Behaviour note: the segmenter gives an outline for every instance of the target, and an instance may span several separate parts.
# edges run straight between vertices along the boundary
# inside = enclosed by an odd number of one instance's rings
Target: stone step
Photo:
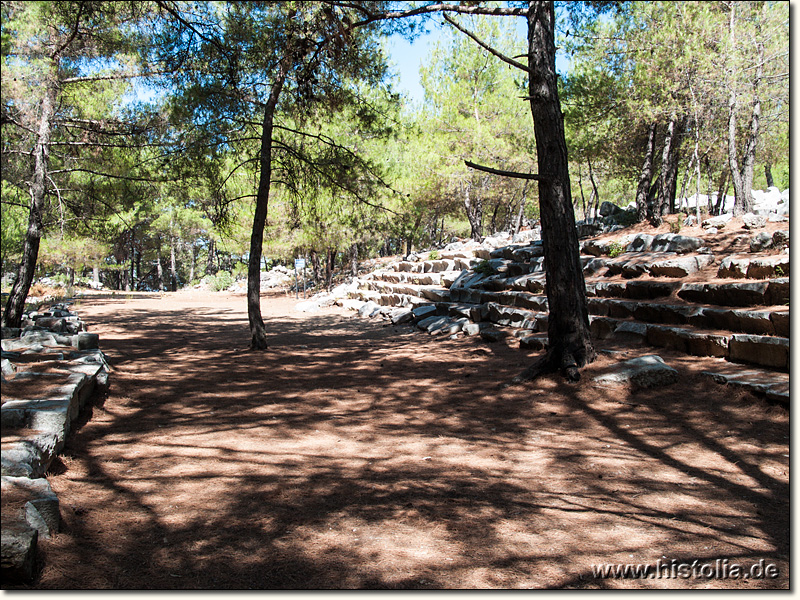
[[[722,279],[730,278],[768,279],[789,276],[789,255],[783,254],[772,256],[755,258],[738,256],[729,256],[723,259],[719,267],[717,276]]]
[[[431,285],[442,285],[442,279],[445,274],[449,274],[452,278],[450,282],[454,281],[457,275],[455,271],[448,272],[424,273],[401,271],[377,271],[364,278],[366,281],[379,281],[396,284]]]
[[[789,405],[790,397],[790,387],[789,374],[753,368],[745,370],[738,369],[734,370],[729,369],[716,369],[702,373],[718,383],[743,388],[757,395],[765,396],[767,399]]]
[[[477,259],[461,258],[449,258],[445,259],[408,261],[400,261],[394,265],[394,270],[400,272],[425,273],[436,273],[450,271],[459,271],[470,268],[479,261]]]
[[[789,309],[745,310],[692,305],[643,302],[612,298],[588,298],[587,302],[590,314],[624,319],[629,318],[647,323],[671,325],[689,325],[702,329],[719,329],[737,333],[746,333],[762,335],[775,335],[789,337]]]
[[[627,278],[637,278],[647,274],[656,277],[662,277],[681,278],[686,277],[708,267],[714,263],[714,256],[710,254],[684,255],[668,252],[653,252],[649,253],[637,252],[626,252],[611,260],[606,263],[606,276],[621,275]]]
[[[624,335],[629,338],[635,338],[650,346],[667,348],[691,355],[720,357],[730,361],[773,368],[783,371],[789,371],[789,339],[784,337],[743,334],[727,334],[683,326],[670,326],[642,323],[637,321],[617,319],[610,317],[591,317],[590,322],[592,335],[600,339],[616,338]]]
[[[724,283],[685,283],[678,292],[678,296],[686,301],[724,306],[781,305],[789,303],[789,277],[783,277],[761,281]]]
[[[408,284],[398,284],[381,281],[366,280],[360,285],[367,290],[382,294],[386,294],[400,296],[414,296],[426,299],[433,302],[446,301],[450,299],[449,290],[439,286],[419,285],[407,283]]]
[[[679,290],[682,284],[679,282],[671,281],[630,280],[632,281],[612,282],[604,281],[586,282],[587,296],[610,297],[644,300],[667,297]]]

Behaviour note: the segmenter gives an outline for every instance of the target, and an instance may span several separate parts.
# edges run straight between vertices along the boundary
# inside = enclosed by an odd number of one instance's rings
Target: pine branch
[[[492,168],[476,164],[465,160],[466,166],[473,169],[493,174],[509,177],[521,179],[543,181],[551,181],[552,177],[551,176],[510,171]]]
[[[446,13],[442,15],[445,20],[458,30],[463,33],[488,52],[508,64],[528,73],[530,72],[529,67],[505,55],[491,47],[480,39],[474,34],[459,24]]]

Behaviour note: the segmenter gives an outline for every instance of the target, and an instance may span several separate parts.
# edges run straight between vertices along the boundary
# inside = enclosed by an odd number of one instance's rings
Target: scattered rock
[[[761,252],[772,247],[773,238],[768,232],[760,232],[751,238],[750,243],[750,252],[753,253]]]
[[[506,339],[509,335],[506,331],[502,331],[491,327],[487,327],[480,330],[480,335],[482,339],[490,343],[496,343]]]
[[[662,358],[656,355],[648,355],[626,361],[614,366],[610,372],[595,377],[594,381],[601,384],[621,384],[629,382],[640,388],[646,388],[669,385],[678,381],[678,372],[673,368],[667,365]]]
[[[757,215],[752,213],[748,213],[742,216],[743,227],[750,230],[755,229],[764,228],[767,222],[767,218],[763,215]]]

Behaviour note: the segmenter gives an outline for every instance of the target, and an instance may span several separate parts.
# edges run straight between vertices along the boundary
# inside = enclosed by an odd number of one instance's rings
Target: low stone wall
[[[22,329],[2,328],[2,405],[0,409],[2,436],[2,573],[3,581],[10,584],[32,581],[37,573],[37,542],[40,537],[47,538],[58,532],[60,521],[59,501],[44,476],[53,460],[62,449],[73,424],[90,398],[107,390],[109,369],[105,356],[99,349],[99,335],[85,332],[86,326],[64,303],[44,311],[26,314]]]

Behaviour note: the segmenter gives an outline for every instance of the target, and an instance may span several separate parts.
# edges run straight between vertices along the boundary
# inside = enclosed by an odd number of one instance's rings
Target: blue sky
[[[421,103],[424,99],[424,92],[420,84],[419,69],[420,65],[427,60],[427,56],[435,44],[443,35],[443,26],[430,22],[428,26],[429,33],[420,35],[412,44],[399,35],[393,35],[389,40],[387,48],[392,63],[399,76],[399,84],[395,87],[400,92],[408,95],[413,103]],[[559,73],[565,73],[569,60],[564,56],[557,56],[556,66]],[[525,19],[518,19],[518,29],[523,40],[527,35],[527,24]]]

